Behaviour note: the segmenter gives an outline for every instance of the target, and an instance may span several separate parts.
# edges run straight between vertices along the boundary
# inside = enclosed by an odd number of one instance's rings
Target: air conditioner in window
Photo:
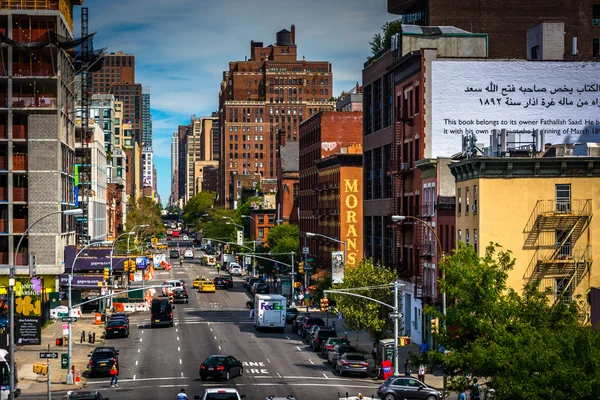
[[[401,164],[401,170],[408,170],[409,168],[409,164],[405,162],[404,162],[402,163]]]

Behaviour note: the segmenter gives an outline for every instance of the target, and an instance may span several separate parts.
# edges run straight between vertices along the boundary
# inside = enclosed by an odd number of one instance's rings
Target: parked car
[[[302,338],[306,338],[309,329],[314,325],[323,326],[325,325],[325,321],[321,318],[307,318],[302,327],[302,335],[301,333]]]
[[[327,357],[327,353],[332,350],[333,350],[336,345],[341,344],[350,344],[350,342],[346,339],[342,337],[330,337],[322,344],[321,349],[321,354],[325,357]]]
[[[108,374],[112,366],[116,364],[118,370],[119,367],[118,358],[119,351],[115,347],[109,346],[103,346],[97,347],[89,354],[90,360],[88,365],[90,377],[96,376],[100,374]]]
[[[321,349],[322,345],[325,341],[331,337],[336,337],[337,334],[334,328],[328,327],[322,326],[324,327],[317,327],[312,337],[311,344],[310,342],[311,347],[315,352]]]
[[[109,338],[118,336],[127,337],[129,336],[129,332],[128,323],[125,319],[119,318],[109,320],[106,324],[105,329],[105,338]]]
[[[306,317],[303,315],[298,315],[292,322],[292,330],[297,333],[300,334],[300,331]]]
[[[368,363],[364,355],[359,353],[344,353],[337,359],[335,369],[339,372],[340,376],[350,373],[357,373],[364,376],[368,376]]]
[[[173,302],[176,303],[189,303],[189,299],[187,291],[183,288],[174,288],[173,291]]]
[[[100,391],[70,391],[65,395],[64,400],[76,400],[74,399],[81,400],[109,400],[109,397],[103,397]]]
[[[297,308],[287,308],[286,311],[286,323],[291,323],[295,320],[299,313]]]
[[[335,365],[337,361],[337,360],[342,354],[349,353],[354,353],[358,351],[355,347],[348,344],[340,344],[334,346],[333,350],[329,351],[327,355],[327,360],[330,364]]]
[[[442,400],[442,394],[439,390],[425,384],[417,379],[410,377],[392,377],[389,378],[378,388],[377,393],[380,398],[386,400],[391,400],[403,398],[430,400]]]
[[[249,276],[248,276],[244,278],[243,284],[244,288],[249,289],[249,281],[253,278]]]
[[[241,376],[243,372],[242,362],[231,356],[217,355],[211,355],[205,359],[205,361],[199,366],[199,376],[203,381],[210,377],[221,378],[228,380],[232,377],[237,376]]]
[[[264,283],[258,283],[255,288],[255,294],[270,294],[270,289],[268,284]]]
[[[124,313],[113,313],[115,314],[111,314],[108,318],[108,321],[119,320],[125,321],[124,322],[129,332],[130,324],[129,319],[127,315]]]
[[[315,332],[320,326],[321,325],[312,325],[309,329],[306,335],[306,342],[310,345],[312,341],[312,338]]]
[[[247,287],[248,291],[252,292],[253,285],[257,284],[262,282],[262,279],[257,277],[254,277],[250,279]]]
[[[240,395],[236,389],[232,388],[209,388],[205,390],[204,394],[200,400],[239,400],[247,398],[245,395]],[[195,396],[194,399],[200,399],[200,397]]]

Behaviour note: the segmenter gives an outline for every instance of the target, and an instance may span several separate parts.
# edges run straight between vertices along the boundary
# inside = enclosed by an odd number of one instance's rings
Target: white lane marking
[[[211,333],[213,330],[211,327],[210,329]]]
[[[178,342],[180,339],[178,336],[177,338]]]
[[[142,329],[141,333],[143,334],[144,332]]]
[[[185,379],[190,379],[187,377],[182,377],[162,377],[144,378],[136,379],[136,381],[143,381],[160,380],[164,380]],[[107,380],[103,381],[92,381],[94,382],[88,381],[86,383],[87,385],[94,384],[103,384],[110,383],[110,380]],[[119,379],[119,381],[124,382],[133,381],[133,379]]]
[[[281,376],[278,372],[277,374],[280,379],[281,377]]]
[[[268,358],[266,359],[268,363],[272,363],[271,362]]]
[[[184,374],[185,373],[181,372],[181,376],[183,379]]]
[[[220,345],[219,347],[218,345],[218,349],[221,350],[222,350]]]
[[[141,351],[141,349],[138,349],[138,353],[142,352]]]
[[[138,360],[136,360],[135,364],[137,367],[138,363]]]
[[[180,366],[182,363],[182,359],[179,359]]]
[[[217,338],[218,337],[214,336],[214,339],[217,340]]]
[[[286,336],[287,341],[288,340],[291,340],[289,336]]]
[[[307,360],[312,364],[314,364],[314,363],[311,359]]]
[[[178,329],[176,327],[176,332],[178,332]]]
[[[299,350],[297,351],[302,351],[300,347],[298,346],[295,347]]]
[[[181,351],[180,348],[181,347],[178,347],[178,351]]]
[[[140,342],[142,342],[143,338],[140,338]]]
[[[133,380],[137,379],[136,378],[136,375],[133,375],[132,381]]]
[[[323,373],[323,376],[327,379],[329,379],[325,373]]]

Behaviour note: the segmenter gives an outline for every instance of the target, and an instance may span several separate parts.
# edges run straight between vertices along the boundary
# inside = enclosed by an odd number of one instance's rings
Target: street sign
[[[401,313],[389,313],[389,318],[394,319],[401,319],[403,316],[403,314]]]
[[[303,247],[302,252],[303,254],[308,255],[309,253],[309,247]]]
[[[62,317],[62,322],[77,322],[77,318],[75,317]]]
[[[58,353],[56,352],[40,352],[40,358],[43,359],[57,359],[58,357]]]
[[[313,258],[306,258],[306,262],[309,262],[310,263],[314,261]]]

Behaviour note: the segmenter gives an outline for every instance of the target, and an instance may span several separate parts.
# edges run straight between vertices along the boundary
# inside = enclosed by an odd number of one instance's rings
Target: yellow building
[[[592,247],[592,238],[600,236],[600,220],[592,218],[594,214],[600,215],[600,157],[543,157],[539,158],[477,158],[464,160],[449,166],[456,181],[456,218],[457,240],[474,246],[480,256],[484,255],[486,246],[493,241],[512,251],[516,261],[515,267],[509,274],[507,285],[520,292],[525,284],[540,279],[542,289],[551,288],[553,300],[565,295],[567,299],[579,294],[585,295],[592,286],[600,286],[599,266],[593,267],[593,260],[600,258],[600,246]]]

